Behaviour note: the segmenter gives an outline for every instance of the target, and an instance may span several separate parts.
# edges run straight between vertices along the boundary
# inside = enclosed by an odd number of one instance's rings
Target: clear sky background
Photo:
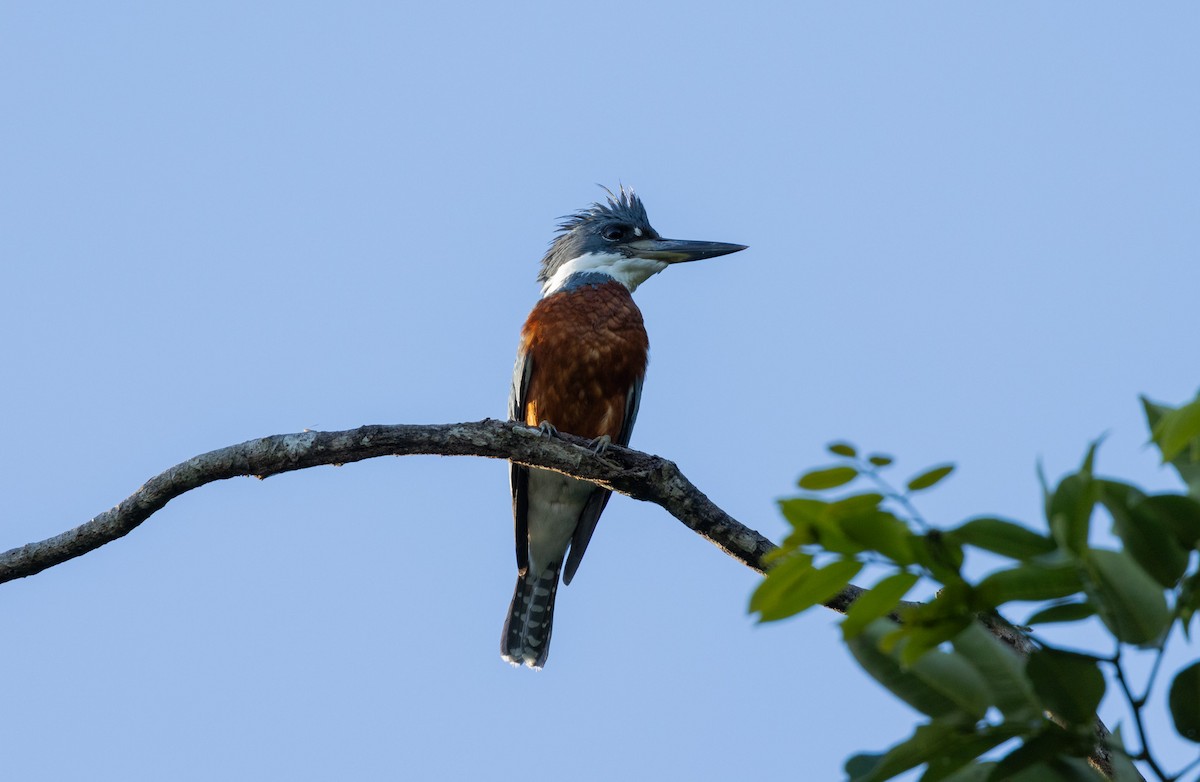
[[[254,4],[208,3],[7,3],[0,12],[0,400],[5,414],[0,549],[57,534],[116,504],[150,476],[197,453],[263,435],[375,423],[437,423],[503,417],[518,328],[539,294],[534,275],[557,218],[602,196],[594,183],[634,185],[663,236],[748,243],[745,253],[670,270],[638,289],[653,350],[634,447],[667,456],[729,513],[776,540],[785,532],[774,503],[837,437],[896,454],[905,475],[946,459],[961,467],[921,508],[941,525],[987,511],[1040,524],[1035,462],[1061,475],[1103,431],[1100,470],[1163,489],[1177,485],[1146,447],[1138,393],[1178,404],[1196,393],[1200,288],[1200,6],[1188,3],[821,4],[783,3]],[[550,665],[540,674],[507,666],[497,649],[515,574],[506,465],[485,459],[408,457],[211,485],[177,500],[126,539],[35,577],[1,586],[4,768],[10,780],[483,779],[548,774],[575,779],[838,778],[845,756],[898,741],[916,721],[848,660],[829,611],[758,628],[745,611],[757,578],[656,507],[617,497],[609,506],[574,584],[560,591]],[[1192,752],[1173,742],[1157,711],[1158,748],[1179,763]]]

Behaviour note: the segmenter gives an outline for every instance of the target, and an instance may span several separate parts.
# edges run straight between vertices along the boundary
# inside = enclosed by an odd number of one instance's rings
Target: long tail
[[[552,628],[554,603],[559,577],[559,565],[546,570],[539,576],[528,574],[518,577],[508,616],[503,629],[501,647],[503,659],[517,666],[524,665],[541,670],[547,658]]]

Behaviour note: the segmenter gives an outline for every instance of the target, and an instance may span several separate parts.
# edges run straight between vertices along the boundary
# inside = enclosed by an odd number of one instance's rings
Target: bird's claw
[[[531,428],[527,426],[523,421],[514,422],[512,429],[516,433],[524,436],[537,437],[541,437],[554,436],[558,434],[558,430],[548,421],[543,421],[535,427]]]
[[[603,457],[610,446],[612,442],[612,437],[606,434],[589,441],[587,450],[597,457]],[[543,420],[536,426],[536,436],[542,436],[546,437],[558,435],[558,430],[549,420]],[[617,465],[601,458],[605,463],[615,467]]]
[[[611,436],[606,434],[592,440],[589,443],[590,448],[597,456],[601,456],[606,452],[612,441]]]

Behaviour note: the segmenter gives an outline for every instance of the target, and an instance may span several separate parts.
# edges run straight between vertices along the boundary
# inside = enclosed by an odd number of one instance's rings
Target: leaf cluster
[[[912,495],[935,487],[953,473],[953,464],[924,469],[895,489],[883,474],[895,465],[891,456],[861,452],[846,441],[828,446],[836,461],[803,474],[798,483],[804,494],[779,501],[792,531],[772,557],[770,570],[751,598],[750,609],[764,622],[781,620],[833,599],[869,564],[885,573],[851,605],[840,627],[850,651],[867,674],[927,718],[910,737],[882,753],[851,757],[845,769],[853,782],[884,780],[924,765],[923,781],[1101,779],[1085,759],[1096,749],[1095,714],[1108,689],[1105,668],[1119,681],[1139,735],[1140,748],[1128,750],[1119,733],[1109,738],[1115,780],[1139,779],[1131,760],[1144,760],[1162,780],[1177,779],[1162,771],[1149,751],[1142,716],[1151,684],[1140,697],[1133,694],[1121,665],[1121,648],[1150,649],[1159,655],[1175,627],[1189,640],[1200,599],[1200,398],[1175,410],[1143,399],[1152,440],[1187,487],[1182,493],[1149,493],[1129,483],[1095,475],[1096,442],[1090,446],[1080,467],[1051,486],[1042,478],[1046,526],[1040,531],[1011,520],[981,515],[945,529],[933,528],[917,512]],[[1021,655],[982,626],[980,619],[1032,603],[1023,623],[1029,627],[1097,619],[1113,640],[1116,654],[1103,655],[1058,649],[1035,639],[1031,653]],[[1179,735],[1200,744],[1200,664],[1198,660],[1174,675],[1167,704]],[[964,576],[963,563],[973,550],[990,552],[1008,563],[980,578]],[[1108,511],[1119,547],[1093,546],[1091,532],[1097,507]],[[904,599],[920,586],[937,595],[920,604]]]

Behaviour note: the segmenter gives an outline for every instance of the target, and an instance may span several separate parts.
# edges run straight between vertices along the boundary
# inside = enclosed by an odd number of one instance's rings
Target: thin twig
[[[1119,647],[1112,661],[1118,681],[1124,694],[1132,709],[1135,726],[1137,731],[1141,748],[1140,752],[1134,757],[1145,762],[1161,781],[1167,782],[1170,778],[1157,763],[1151,753],[1145,723],[1141,713],[1144,703],[1139,703],[1135,697],[1121,662],[1121,653]]]

